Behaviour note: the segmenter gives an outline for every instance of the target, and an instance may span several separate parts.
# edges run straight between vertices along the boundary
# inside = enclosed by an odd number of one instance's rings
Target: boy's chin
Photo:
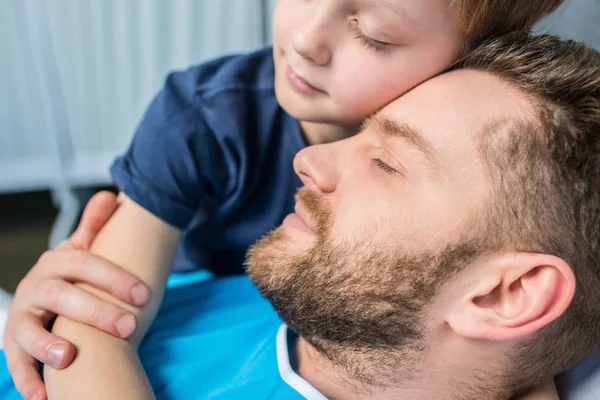
[[[337,124],[340,123],[333,112],[331,112],[330,99],[320,97],[318,98],[308,97],[296,92],[292,88],[286,87],[277,87],[281,85],[276,85],[276,97],[279,104],[287,113],[297,120],[301,121],[317,123]]]

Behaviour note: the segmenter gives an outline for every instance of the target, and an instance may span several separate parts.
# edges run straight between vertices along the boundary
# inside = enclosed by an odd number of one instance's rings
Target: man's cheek
[[[377,224],[381,224],[377,220],[369,218],[369,210],[364,208],[360,211],[356,211],[345,213],[346,217],[335,218],[329,235],[333,243],[341,245],[344,244],[352,244],[368,242],[378,234]]]

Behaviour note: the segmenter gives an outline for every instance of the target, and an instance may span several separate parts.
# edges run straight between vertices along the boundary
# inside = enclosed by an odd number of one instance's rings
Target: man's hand
[[[38,360],[57,369],[63,369],[71,363],[75,354],[75,348],[70,342],[48,332],[47,328],[57,314],[90,325],[118,337],[127,338],[134,333],[137,323],[134,315],[112,303],[97,297],[73,283],[85,283],[104,291],[133,306],[142,306],[149,301],[149,290],[139,279],[118,266],[92,254],[87,251],[98,233],[116,210],[118,206],[116,195],[103,191],[94,196],[87,205],[78,228],[68,240],[44,254],[18,286],[10,308],[4,336],[4,344],[8,367],[17,389],[24,398],[41,400],[46,398],[46,390],[40,377]]]

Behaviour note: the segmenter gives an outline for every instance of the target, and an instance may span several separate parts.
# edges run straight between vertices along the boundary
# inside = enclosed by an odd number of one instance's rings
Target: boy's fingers
[[[72,235],[70,240],[77,248],[88,249],[101,229],[115,212],[118,206],[116,195],[110,192],[104,191],[96,194],[89,201],[84,210],[80,223],[76,230]]]
[[[118,337],[127,338],[132,335],[137,327],[137,322],[133,314],[106,300],[102,299],[75,285],[59,280],[50,280],[44,282],[36,292],[37,296],[32,305],[37,308],[49,311],[53,313],[94,327]],[[27,326],[15,318],[15,330],[19,339],[19,344],[27,351],[36,351],[32,347],[41,340],[41,331],[35,335],[31,332],[26,332]],[[37,358],[36,354],[30,353]]]

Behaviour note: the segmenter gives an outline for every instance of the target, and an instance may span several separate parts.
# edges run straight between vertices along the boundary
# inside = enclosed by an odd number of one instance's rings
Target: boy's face
[[[275,88],[278,100],[285,110],[299,120],[350,125],[358,124],[371,114],[423,81],[441,72],[453,62],[460,50],[463,40],[458,24],[458,13],[451,0],[278,0],[275,10],[273,23],[275,74]]]

